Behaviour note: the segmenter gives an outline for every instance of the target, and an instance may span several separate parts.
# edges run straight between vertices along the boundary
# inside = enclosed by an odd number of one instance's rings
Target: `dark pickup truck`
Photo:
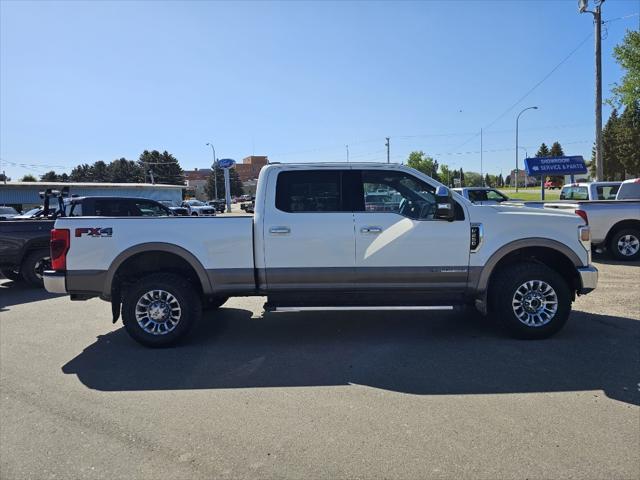
[[[43,286],[42,275],[43,271],[50,268],[50,255],[49,251],[50,231],[53,227],[54,220],[42,219],[26,220],[4,221],[0,223],[0,273],[10,280],[17,280],[21,277],[30,284],[36,286]]]
[[[47,206],[46,210],[52,213],[48,215],[43,213],[36,216],[32,219],[0,222],[0,272],[4,277],[15,281],[21,279],[34,286],[43,286],[43,271],[50,268],[50,254],[49,249],[50,231],[53,227],[54,221],[60,214]],[[171,210],[157,201],[142,198],[102,197],[71,197],[63,200],[65,216],[111,216],[116,217],[139,216],[175,216]]]

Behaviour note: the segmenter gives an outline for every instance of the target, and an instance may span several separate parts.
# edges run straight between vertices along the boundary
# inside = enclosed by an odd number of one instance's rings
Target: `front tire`
[[[151,274],[143,278],[131,287],[125,295],[122,304],[122,315],[125,328],[131,337],[139,343],[148,347],[166,347],[174,345],[184,338],[192,329],[201,317],[202,307],[200,298],[194,290],[193,286],[183,277],[173,274]]]
[[[538,339],[547,338],[560,331],[567,321],[571,310],[572,295],[565,279],[555,271],[543,265],[535,263],[525,263],[508,266],[498,272],[491,288],[491,305],[492,311],[506,330],[515,338],[526,339]]]
[[[640,231],[633,229],[622,229],[614,234],[611,238],[609,244],[609,249],[613,257],[619,260],[628,261],[634,261],[640,259]]]
[[[44,248],[35,250],[29,253],[23,261],[20,270],[21,276],[30,286],[42,288],[44,286],[43,277],[44,270],[50,269],[51,262],[49,249]]]

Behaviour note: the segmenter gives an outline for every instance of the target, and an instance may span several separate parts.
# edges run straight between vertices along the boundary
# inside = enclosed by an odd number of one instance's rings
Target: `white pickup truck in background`
[[[69,294],[74,301],[98,296],[111,302],[114,322],[122,315],[125,328],[134,339],[147,346],[173,345],[191,330],[204,308],[217,308],[231,296],[267,296],[266,311],[335,310],[451,310],[456,306],[472,305],[498,319],[512,335],[522,338],[545,338],[559,331],[568,319],[575,295],[588,293],[597,286],[597,271],[591,264],[590,230],[582,218],[570,212],[502,206],[477,206],[421,173],[399,164],[270,164],[260,171],[253,216],[221,216],[214,218],[59,218],[51,235],[52,270],[44,272],[45,286],[49,292]]]

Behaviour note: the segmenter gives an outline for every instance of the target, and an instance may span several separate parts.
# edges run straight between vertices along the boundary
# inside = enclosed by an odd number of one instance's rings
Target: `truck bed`
[[[254,290],[253,217],[243,216],[226,216],[222,217],[86,217],[58,218],[56,229],[69,229],[71,238],[67,267],[71,281],[85,281],[99,283],[126,259],[140,252],[183,250],[196,264],[191,266],[199,272],[206,272],[213,293],[236,293]]]

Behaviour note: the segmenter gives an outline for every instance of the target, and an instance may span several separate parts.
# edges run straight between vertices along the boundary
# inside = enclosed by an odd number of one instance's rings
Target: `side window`
[[[391,212],[418,220],[424,220],[433,219],[436,207],[435,188],[405,173],[401,172],[378,170],[362,171],[365,212]]]
[[[95,215],[98,216],[120,217],[127,216],[131,216],[131,214],[128,202],[121,201],[105,200],[95,200]]]
[[[596,188],[598,200],[615,200],[616,196],[620,186],[598,186]]]
[[[160,205],[154,202],[146,201],[133,201],[134,205],[139,212],[140,216],[167,216],[166,210]]]
[[[301,171],[286,171],[278,174],[276,188],[276,208],[282,211],[291,213],[308,212],[342,212],[341,189],[341,172],[337,170],[303,170]]]
[[[489,196],[487,192],[482,190],[469,190],[468,193],[469,198],[473,203],[478,202],[485,201],[487,200]]]
[[[502,202],[507,200],[507,198],[499,192],[492,190],[488,190],[487,193],[487,199],[493,201]]]

